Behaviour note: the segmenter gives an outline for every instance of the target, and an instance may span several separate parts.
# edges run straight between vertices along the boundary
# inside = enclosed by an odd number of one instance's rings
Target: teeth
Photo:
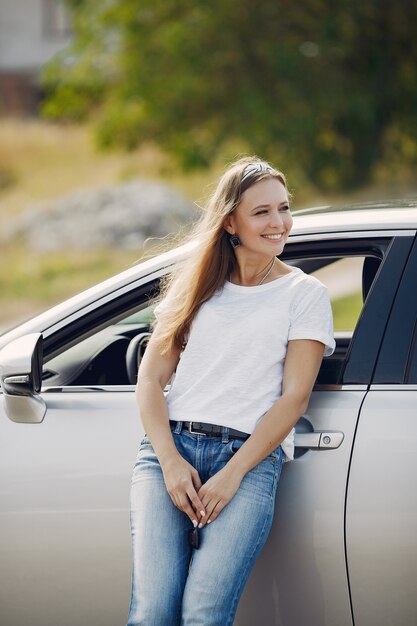
[[[281,239],[281,238],[283,235],[283,233],[275,235],[261,235],[265,238],[277,240]]]

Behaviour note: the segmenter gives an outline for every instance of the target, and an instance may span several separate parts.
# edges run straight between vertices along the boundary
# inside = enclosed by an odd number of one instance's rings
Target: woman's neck
[[[258,267],[249,266],[246,264],[244,265],[238,261],[235,266],[229,277],[229,281],[235,284],[243,286],[255,286],[260,284],[264,284],[278,277],[283,274],[280,263],[276,257],[271,257],[265,264],[265,260],[263,260],[263,265],[259,264]]]

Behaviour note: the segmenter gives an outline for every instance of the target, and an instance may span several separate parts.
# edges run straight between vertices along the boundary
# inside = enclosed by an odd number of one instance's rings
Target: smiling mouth
[[[284,235],[284,233],[280,233],[282,234],[264,235],[260,235],[264,238],[276,241],[278,241],[282,239]]]

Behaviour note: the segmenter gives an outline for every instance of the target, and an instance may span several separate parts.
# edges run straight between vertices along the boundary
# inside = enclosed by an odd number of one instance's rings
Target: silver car
[[[285,464],[278,489],[274,524],[265,547],[254,568],[239,605],[236,626],[415,626],[417,622],[417,325],[417,202],[393,202],[337,208],[323,207],[295,213],[291,234],[280,259],[318,277],[328,288],[337,319],[349,312],[335,332],[337,348],[331,357],[324,359],[307,410],[296,426],[296,459]],[[117,626],[126,623],[130,594],[131,552],[128,509],[131,474],[143,432],[134,393],[138,366],[149,336],[153,297],[157,292],[160,278],[182,259],[188,248],[181,247],[135,266],[74,297],[0,336],[0,581],[0,624],[6,626]]]

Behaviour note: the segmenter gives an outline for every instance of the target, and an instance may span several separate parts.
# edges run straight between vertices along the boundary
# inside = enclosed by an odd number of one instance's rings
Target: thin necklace
[[[269,268],[264,276],[261,280],[261,281],[257,283],[257,286],[261,285],[263,282],[269,275],[270,274],[275,263],[276,257],[273,257],[271,264]]]
[[[275,263],[276,257],[273,257],[273,258],[267,271],[263,277],[256,285],[257,286],[261,285],[264,281],[269,275],[270,274]],[[229,282],[231,282],[231,272],[229,275]]]

